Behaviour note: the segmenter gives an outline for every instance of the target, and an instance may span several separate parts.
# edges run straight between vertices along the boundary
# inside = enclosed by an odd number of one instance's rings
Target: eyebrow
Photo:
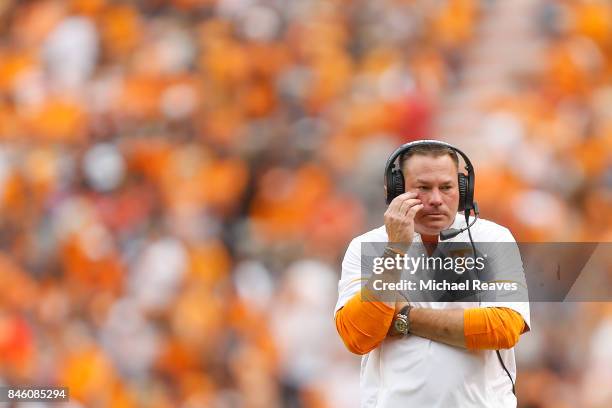
[[[416,179],[416,183],[421,184],[431,184],[431,182],[429,181],[424,180],[420,179]],[[448,181],[444,181],[441,183],[439,184],[452,184],[452,181],[450,180],[446,180]]]

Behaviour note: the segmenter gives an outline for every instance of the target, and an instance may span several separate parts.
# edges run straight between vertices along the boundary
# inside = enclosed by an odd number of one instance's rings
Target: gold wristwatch
[[[394,330],[401,335],[405,336],[409,333],[410,329],[409,313],[413,306],[408,305],[403,307],[397,315],[394,321]]]

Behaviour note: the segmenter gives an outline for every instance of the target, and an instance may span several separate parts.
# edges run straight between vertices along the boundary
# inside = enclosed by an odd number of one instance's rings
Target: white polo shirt
[[[387,338],[376,348],[362,357],[360,380],[361,396],[360,408],[435,407],[443,408],[454,407],[517,407],[517,401],[512,391],[512,385],[494,350],[467,350],[413,335],[402,338]],[[339,284],[339,296],[334,313],[343,307],[347,301],[361,290],[361,261],[362,243],[387,242],[388,238],[384,225],[352,240],[346,252],[342,265],[342,274]],[[529,302],[483,302],[410,302],[415,307],[439,309],[486,307],[508,307],[519,313],[530,328]],[[470,228],[478,251],[478,242],[516,242],[508,229],[490,221],[480,219]],[[523,267],[520,261],[502,262],[501,275],[507,279],[525,284]],[[501,356],[514,381],[516,380],[516,369],[514,348],[500,351]],[[419,233],[415,233],[412,248],[425,250]],[[469,242],[467,231],[445,242]],[[465,219],[458,214],[451,228],[465,227]],[[509,257],[505,253],[490,254],[498,260]],[[363,244],[364,252],[369,244]]]

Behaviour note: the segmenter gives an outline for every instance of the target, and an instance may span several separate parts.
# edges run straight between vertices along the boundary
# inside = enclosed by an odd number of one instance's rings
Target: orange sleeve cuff
[[[382,302],[374,301],[370,301],[362,297],[361,293],[357,293],[336,313],[335,320],[337,330],[345,345],[352,352],[358,354],[365,354],[379,345],[386,336],[394,315],[394,309]]]
[[[482,349],[505,349],[512,348],[518,341],[520,335],[523,331],[525,327],[525,323],[521,315],[512,309],[499,307],[488,307],[486,308],[473,308],[464,310],[464,332],[466,347],[473,350]]]

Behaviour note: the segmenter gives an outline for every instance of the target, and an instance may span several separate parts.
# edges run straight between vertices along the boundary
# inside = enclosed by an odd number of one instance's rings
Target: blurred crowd
[[[520,62],[532,69],[519,70],[508,80],[510,91],[483,101],[479,140],[485,153],[478,167],[478,201],[491,217],[511,226],[515,236],[524,241],[612,241],[612,194],[612,10],[609,2],[596,0],[566,1],[533,1],[531,20],[535,34],[532,42],[540,44],[537,61]]]
[[[350,239],[381,223],[384,206],[382,176],[386,156],[402,142],[431,136],[444,98],[461,89],[468,47],[478,40],[478,26],[495,0],[291,0],[48,0],[2,1],[0,10],[0,383],[69,386],[72,407],[354,407],[358,402],[358,358],[342,348],[332,318],[342,257]],[[508,226],[520,241],[611,241],[612,226],[612,4],[605,1],[536,0],[532,20],[545,47],[538,69],[512,79],[513,92],[484,103],[479,144],[486,154],[477,156],[477,197],[484,217]],[[533,305],[534,328],[519,344],[519,396],[522,407],[605,407],[612,402],[612,309],[606,304]]]

